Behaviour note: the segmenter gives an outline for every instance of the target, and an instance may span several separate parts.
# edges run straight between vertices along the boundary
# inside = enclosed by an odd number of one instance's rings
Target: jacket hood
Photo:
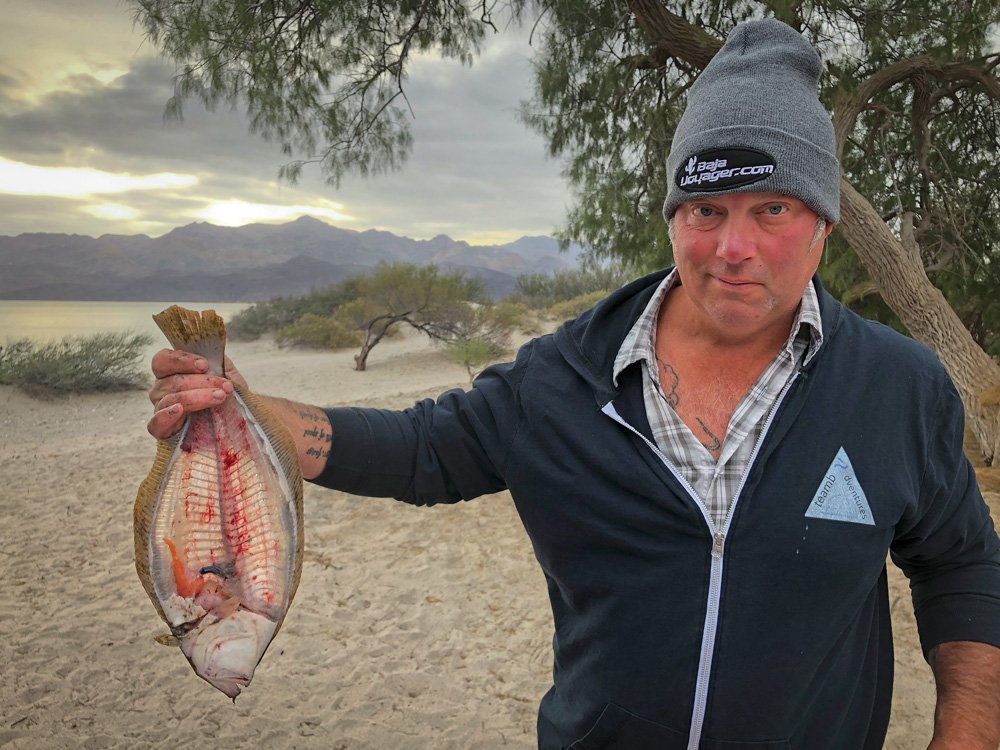
[[[674,269],[670,267],[639,278],[625,285],[576,318],[565,322],[554,332],[554,340],[561,354],[574,370],[590,384],[597,402],[601,407],[620,393],[612,378],[614,362],[623,341],[648,304],[660,283]],[[817,290],[825,340],[829,341],[838,329],[844,309],[825,289],[817,275],[812,280]],[[822,349],[819,356],[813,358],[807,369],[811,369],[822,354]]]

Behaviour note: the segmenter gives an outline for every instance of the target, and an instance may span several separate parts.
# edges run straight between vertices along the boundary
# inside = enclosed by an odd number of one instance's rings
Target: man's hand
[[[929,654],[937,688],[937,698],[933,738],[927,750],[996,750],[1000,744],[1000,649],[985,643],[959,641],[942,643],[933,649]]]
[[[159,439],[167,439],[181,428],[186,414],[219,405],[225,401],[234,390],[234,383],[245,389],[248,384],[227,356],[225,363],[226,378],[208,373],[208,363],[204,358],[185,352],[165,349],[158,352],[152,359],[152,368],[156,381],[148,393],[155,412],[147,425],[148,433]],[[326,413],[318,407],[269,396],[257,394],[266,404],[272,413],[288,430],[295,443],[300,465],[305,479],[316,478],[323,470],[332,445],[332,429]]]
[[[152,370],[156,380],[149,392],[149,397],[154,406],[154,414],[147,424],[148,433],[159,439],[166,439],[179,430],[186,414],[221,404],[233,391],[233,382],[246,389],[246,382],[230,360],[226,357],[226,377],[208,374],[208,362],[200,356],[182,351],[163,349],[152,358]]]

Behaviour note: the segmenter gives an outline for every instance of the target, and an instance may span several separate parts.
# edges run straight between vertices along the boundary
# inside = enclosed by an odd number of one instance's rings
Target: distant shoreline
[[[0,300],[0,345],[25,338],[39,343],[60,340],[66,336],[87,336],[99,333],[132,331],[149,334],[158,345],[165,341],[151,316],[174,304],[201,310],[214,309],[226,320],[253,303],[206,301],[107,301],[85,300]]]

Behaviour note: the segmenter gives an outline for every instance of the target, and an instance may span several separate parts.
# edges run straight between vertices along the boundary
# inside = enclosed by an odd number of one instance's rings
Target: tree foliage
[[[306,162],[319,162],[330,181],[336,184],[349,169],[366,176],[397,168],[411,149],[408,106],[404,88],[407,66],[414,54],[431,50],[469,65],[479,52],[486,32],[496,29],[493,20],[494,1],[464,2],[460,0],[336,0],[131,0],[137,21],[166,54],[178,62],[176,93],[168,105],[168,115],[181,117],[184,98],[195,96],[211,107],[221,102],[246,104],[253,131],[279,143],[286,155],[307,154],[283,167],[283,175],[294,180]],[[515,11],[523,0],[512,0]]]

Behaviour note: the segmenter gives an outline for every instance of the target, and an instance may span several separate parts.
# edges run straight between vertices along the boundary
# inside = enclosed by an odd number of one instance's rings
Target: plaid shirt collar
[[[613,371],[613,382],[617,387],[620,374],[627,367],[639,361],[654,362],[655,331],[660,307],[669,291],[680,284],[680,278],[675,267],[661,282],[645,309],[625,338],[615,359]],[[796,337],[807,331],[808,343],[802,365],[808,364],[819,350],[823,342],[823,332],[818,297],[814,284],[810,281],[807,285],[784,348],[791,354]]]

